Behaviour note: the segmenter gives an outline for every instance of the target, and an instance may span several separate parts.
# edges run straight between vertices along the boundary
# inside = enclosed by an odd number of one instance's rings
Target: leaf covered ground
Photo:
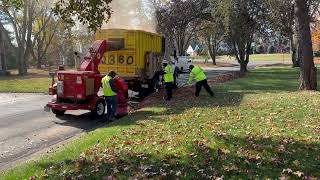
[[[179,97],[169,103],[161,100],[157,103],[148,105],[127,117],[81,137],[52,155],[45,156],[41,160],[29,163],[4,173],[0,178],[11,179],[21,179],[25,178],[38,179],[169,179],[274,179],[320,179],[320,111],[318,107],[320,103],[320,94],[316,92],[297,92],[298,82],[298,72],[290,68],[276,68],[274,69],[260,69],[250,73],[240,79],[212,87],[216,93],[216,98],[209,97],[204,91],[200,98],[195,98],[192,93],[183,97]]]

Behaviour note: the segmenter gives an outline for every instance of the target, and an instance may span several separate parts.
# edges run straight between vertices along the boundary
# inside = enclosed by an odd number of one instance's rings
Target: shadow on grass
[[[99,179],[109,176],[126,179],[132,177],[140,179],[143,178],[173,178],[171,179],[179,178],[192,179],[196,177],[199,179],[209,179],[222,176],[227,179],[232,178],[255,179],[269,178],[274,179],[284,176],[290,177],[295,179],[302,178],[320,177],[320,172],[317,170],[320,168],[319,157],[320,143],[307,143],[290,139],[281,139],[250,137],[243,137],[224,135],[213,135],[214,138],[210,137],[209,141],[203,141],[203,139],[194,139],[186,149],[185,153],[176,152],[174,151],[164,154],[161,152],[135,151],[130,149],[135,149],[134,145],[127,144],[116,147],[112,146],[106,149],[94,148],[84,157],[73,161],[69,160],[56,164],[50,164],[53,170],[49,170],[49,177],[56,178],[75,178],[80,176],[85,179]],[[225,145],[225,149],[219,148],[212,148],[210,145],[211,141],[219,141]],[[42,168],[48,167],[49,164],[38,164]],[[63,171],[70,168],[73,170],[63,173]]]
[[[98,119],[93,116],[90,112],[86,113],[77,115],[73,114],[65,114],[62,116],[55,116],[59,119],[63,121],[64,122],[55,122],[55,124],[63,126],[75,127],[75,128],[84,130],[86,132],[92,131],[110,122],[106,122],[104,118],[100,118]]]

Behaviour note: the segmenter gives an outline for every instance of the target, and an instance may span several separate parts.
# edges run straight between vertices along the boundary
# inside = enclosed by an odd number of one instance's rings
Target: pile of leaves
[[[195,86],[193,85],[194,86],[189,86],[176,89],[173,93],[174,98],[168,103],[175,104],[176,104],[188,97],[189,100],[195,99],[194,92],[195,94]],[[228,72],[212,78],[208,78],[208,84],[212,87],[220,83],[222,83],[233,80],[239,78],[243,76],[239,71],[236,71],[232,72]],[[165,99],[166,93],[164,89],[161,89],[160,91],[149,96],[140,103],[139,104],[138,108],[149,107],[147,106],[152,106],[159,103],[159,102],[163,102]],[[203,92],[206,90],[202,90]]]

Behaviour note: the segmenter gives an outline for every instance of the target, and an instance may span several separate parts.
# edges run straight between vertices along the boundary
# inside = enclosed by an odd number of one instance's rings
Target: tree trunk
[[[247,66],[249,61],[249,54],[246,54],[247,50],[246,46],[242,44],[241,44],[237,46],[237,45],[235,42],[233,46],[234,48],[234,50],[235,56],[237,60],[240,65],[240,71],[241,73],[245,73],[248,72]]]
[[[314,67],[313,53],[311,36],[310,25],[310,21],[309,10],[307,2],[307,0],[295,0],[296,5],[295,8],[295,17],[297,21],[298,42],[301,49],[301,58],[302,56],[300,67],[300,89],[303,90],[316,90],[317,86],[317,78],[316,73],[317,71],[315,65]]]
[[[243,62],[241,62],[240,65],[240,71],[241,73],[245,73],[248,72],[247,65],[247,63]]]
[[[211,56],[212,61],[213,65],[217,65],[216,60],[216,54],[215,50],[213,50],[213,54]]]
[[[297,53],[298,55],[297,51],[297,47],[294,39],[294,35],[292,32],[289,36],[290,41],[291,57],[292,63],[292,67],[299,67],[299,63],[297,62],[300,62],[296,60],[298,60]]]
[[[209,49],[209,54],[212,60],[213,65],[216,65],[216,46],[215,48],[214,43],[211,42],[211,37],[209,36],[206,41],[207,41],[208,51]]]

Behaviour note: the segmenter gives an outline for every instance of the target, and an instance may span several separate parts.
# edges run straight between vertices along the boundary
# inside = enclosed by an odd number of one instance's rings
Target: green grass
[[[274,61],[281,62],[286,61],[284,62],[289,61],[291,62],[291,54],[254,54],[250,55],[250,62],[257,61],[266,61],[264,62],[272,61],[270,62]],[[222,60],[229,62],[228,61],[236,62],[236,61],[235,57],[231,56],[226,56],[226,55],[224,56],[217,56],[217,61]],[[202,57],[195,57],[194,59],[193,57],[193,62],[204,62],[204,58]],[[210,60],[209,63],[211,62]]]
[[[18,76],[18,71],[16,70],[11,70],[10,72],[11,76],[0,76],[0,93],[47,93],[48,89],[52,82],[51,83],[51,79],[49,76],[49,72],[45,70],[35,69],[28,69],[28,75],[26,76]]]
[[[222,176],[226,179],[258,179],[286,177],[293,179],[320,177],[320,111],[318,107],[320,103],[320,94],[316,92],[297,92],[298,71],[290,68],[275,68],[273,69],[260,69],[250,73],[246,77],[214,87],[217,98],[208,97],[205,93],[198,99],[190,96],[168,104],[162,101],[153,106],[142,109],[136,113],[116,122],[82,136],[52,155],[46,155],[39,160],[19,166],[0,175],[0,179],[27,179],[31,176],[35,176],[50,179],[76,178],[91,179],[99,179],[113,176],[119,179],[127,179],[131,177],[140,179],[145,178],[190,179],[196,177],[200,179],[210,179]]]
[[[250,60],[255,61],[291,61],[291,55],[289,54],[256,54],[254,55],[250,55]]]
[[[252,54],[254,55],[250,55],[250,61],[280,61],[278,62],[283,61],[291,61],[291,55],[289,54]],[[233,61],[237,60],[233,57],[229,56],[219,56],[218,59],[221,58],[219,59],[230,60],[235,60]]]
[[[44,93],[48,92],[48,89],[51,84],[51,80],[52,79],[43,77],[44,78],[38,77],[34,77],[36,78],[30,77],[22,77],[15,76],[11,77],[0,77],[0,92],[3,93]]]

